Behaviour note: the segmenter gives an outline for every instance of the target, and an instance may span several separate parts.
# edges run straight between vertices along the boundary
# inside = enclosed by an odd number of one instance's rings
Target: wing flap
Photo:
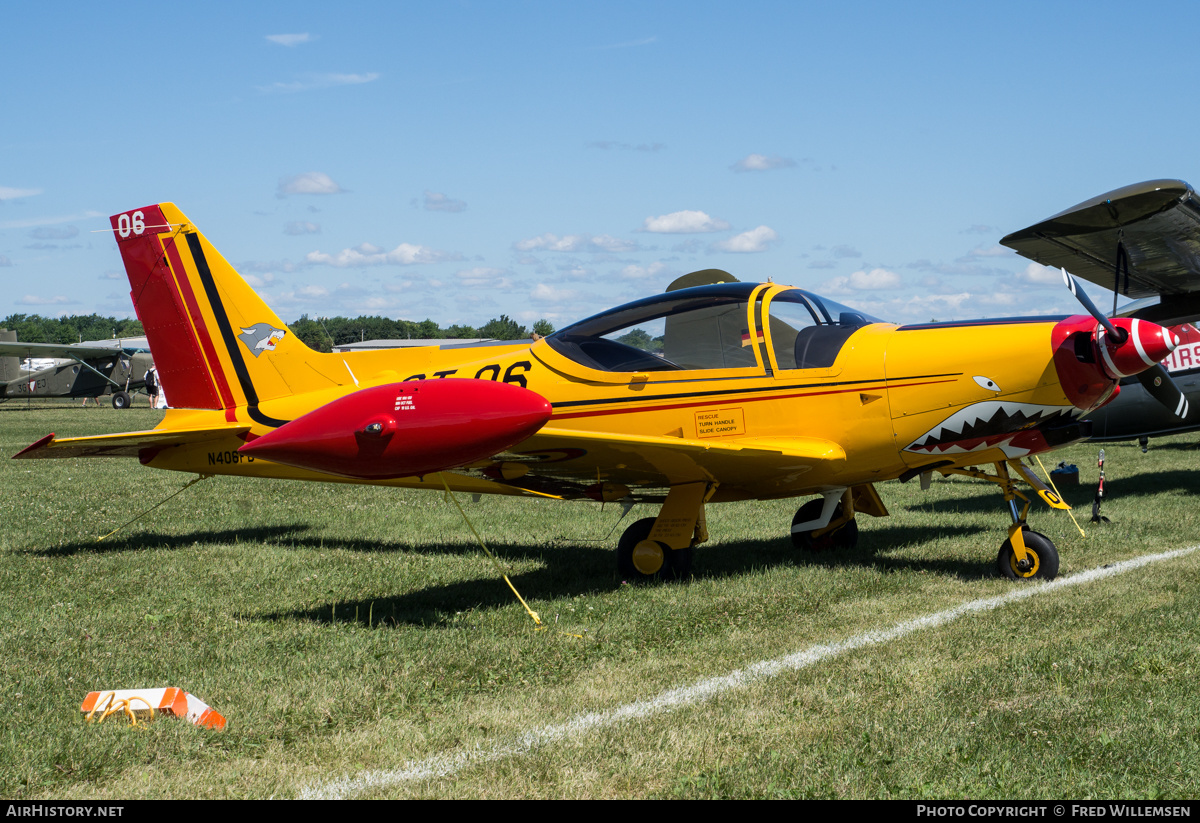
[[[105,435],[64,438],[57,438],[53,432],[13,455],[13,459],[58,459],[84,457],[139,457],[143,449],[157,449],[178,445],[196,443],[243,434],[250,430],[250,426],[224,426],[131,432]]]
[[[691,453],[731,454],[736,453],[771,455],[818,461],[845,460],[845,452],[837,443],[825,439],[812,437],[723,439],[710,441],[661,436],[582,431],[544,427],[533,437],[521,445],[532,444],[544,437],[559,442],[571,442],[604,443],[655,446]]]

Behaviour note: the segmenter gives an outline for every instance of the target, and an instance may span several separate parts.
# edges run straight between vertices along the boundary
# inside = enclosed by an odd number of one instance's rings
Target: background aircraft
[[[1028,529],[1017,480],[1028,482],[1051,506],[1065,507],[1022,463],[1020,458],[1085,438],[1090,431],[1077,417],[1107,400],[1120,376],[1136,373],[1170,353],[1179,341],[1150,322],[1103,318],[1080,292],[1092,317],[1022,318],[895,327],[800,289],[769,283],[719,283],[669,291],[600,313],[537,341],[335,354],[316,353],[300,342],[174,204],[164,203],[116,215],[111,221],[141,322],[158,357],[163,387],[176,405],[154,431],[58,439],[51,434],[17,454],[17,459],[133,455],[150,467],[196,473],[363,483],[569,499],[661,502],[658,516],[634,522],[618,542],[617,567],[628,580],[686,576],[694,546],[708,539],[704,507],[711,502],[818,495],[794,516],[790,532],[798,547],[852,546],[857,539],[856,514],[888,515],[874,483],[933,472],[965,474],[998,484],[1013,520],[996,563],[1011,578],[1055,577],[1058,554],[1049,538]]]
[[[1041,264],[1064,267],[1074,275],[1112,290],[1116,294],[1138,299],[1122,308],[1118,316],[1148,320],[1172,328],[1200,319],[1200,202],[1190,184],[1180,180],[1163,179],[1134,184],[1094,197],[1027,228],[1004,237],[1000,243]],[[1139,439],[1145,449],[1148,437],[1200,430],[1200,338],[1194,327],[1183,327],[1181,345],[1157,368],[1121,380],[1118,398],[1087,416],[1093,423],[1092,439],[1100,441]]]
[[[14,331],[0,332],[0,384],[5,398],[42,397],[62,397],[85,398],[111,394],[113,407],[119,409],[131,406],[131,392],[144,387],[146,372],[154,363],[145,338],[118,339],[69,345],[44,343],[18,342]],[[59,361],[50,367],[26,372],[19,369],[19,361],[23,358],[52,359]]]

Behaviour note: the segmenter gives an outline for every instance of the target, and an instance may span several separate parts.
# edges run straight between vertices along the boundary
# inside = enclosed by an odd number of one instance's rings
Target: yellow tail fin
[[[350,379],[336,357],[314,351],[301,342],[173,203],[162,203],[115,215],[111,221],[131,286],[131,295],[137,315],[143,324],[166,396],[173,407],[225,409],[227,421],[236,420],[235,409],[245,406],[250,417],[267,425],[281,425],[258,409],[259,404],[273,399],[344,384]]]

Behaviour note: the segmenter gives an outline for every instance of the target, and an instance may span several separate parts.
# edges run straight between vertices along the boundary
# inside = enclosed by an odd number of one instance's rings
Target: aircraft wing
[[[1155,180],[1123,187],[1081,203],[1030,227],[1010,234],[999,241],[1023,256],[1047,266],[1066,268],[1070,273],[1131,298],[1161,296],[1160,306],[1138,312],[1139,317],[1170,325],[1200,316],[1200,199],[1189,184],[1180,180]],[[1128,273],[1123,269],[1118,283],[1117,276],[1119,242],[1128,256]]]
[[[55,434],[48,435],[13,455],[13,459],[51,459],[85,457],[139,457],[142,450],[150,448],[155,449],[209,440],[242,434],[250,430],[249,426],[227,426],[214,428],[174,429],[167,431],[145,431],[58,439]]]
[[[124,352],[123,348],[116,346],[108,346],[69,344],[37,343],[15,341],[17,342],[0,342],[0,356],[7,356],[49,358],[91,359],[117,356]]]
[[[632,496],[642,498],[660,496],[663,489],[683,483],[717,481],[725,492],[735,498],[742,494],[769,497],[774,489],[794,489],[794,480],[802,475],[816,488],[829,484],[846,463],[845,449],[833,441],[810,437],[716,439],[711,440],[572,430],[547,427],[497,458],[504,465],[515,463],[525,466],[529,473],[510,481],[500,481],[542,494],[566,497],[594,496],[597,486],[614,483],[629,487]]]

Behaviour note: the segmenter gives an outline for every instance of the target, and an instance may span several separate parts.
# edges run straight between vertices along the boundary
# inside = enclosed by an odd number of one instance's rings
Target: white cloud
[[[260,277],[254,274],[243,274],[243,279],[250,285],[255,288],[262,288],[270,285],[274,283],[275,277],[273,273],[267,273]]]
[[[15,302],[20,305],[36,306],[57,305],[65,305],[75,303],[72,299],[66,296],[58,295],[52,297],[46,298],[35,295],[27,294]]]
[[[11,260],[6,256],[0,254],[0,267],[11,267],[13,264]]]
[[[476,267],[471,269],[463,270],[456,273],[460,285],[469,288],[508,288],[512,286],[512,282],[510,278],[503,276],[507,273],[502,269],[483,267]]]
[[[998,244],[987,247],[977,247],[968,253],[968,257],[997,257],[1015,255],[1015,251]]]
[[[571,235],[563,236],[547,233],[540,236],[516,242],[515,249],[522,251],[540,250],[566,252],[622,252],[631,251],[637,248],[636,244],[606,235]]]
[[[37,195],[43,192],[41,189],[22,189],[0,186],[0,201],[15,199]]]
[[[795,161],[781,156],[752,153],[736,163],[730,168],[736,172],[763,171],[796,166]]]
[[[530,294],[530,299],[536,302],[545,303],[560,303],[577,299],[580,293],[576,290],[572,289],[563,289],[544,283],[538,283],[534,288]]]
[[[307,33],[296,33],[294,34],[282,34],[266,35],[265,39],[275,44],[290,47],[294,47],[306,43],[311,42],[317,38]]]
[[[94,211],[86,211],[81,214],[65,216],[33,218],[0,222],[0,229],[27,228],[38,226],[55,225],[79,220],[96,218],[105,216],[104,214]]]
[[[240,273],[244,273],[250,271],[266,274],[272,276],[275,271],[292,272],[297,271],[297,264],[284,260],[282,261],[247,261],[242,263],[237,267]]]
[[[863,270],[857,271],[847,276],[839,276],[832,279],[824,285],[823,290],[829,293],[842,295],[852,292],[898,289],[903,286],[900,276],[894,272],[879,267],[868,272]]]
[[[34,229],[29,234],[30,238],[41,240],[58,240],[69,239],[78,236],[79,232],[78,228],[72,225],[66,225],[57,228],[46,226],[39,227]]]
[[[656,217],[647,217],[644,223],[642,231],[657,233],[706,233],[727,230],[730,226],[726,221],[711,217],[703,211],[689,210],[684,210]]]
[[[881,268],[876,268],[869,272],[863,271],[857,271],[851,274],[849,278],[850,286],[857,290],[892,289],[900,288],[902,284],[900,276],[894,272]]]
[[[295,236],[320,233],[321,229],[320,225],[307,221],[291,221],[286,224],[284,230],[284,234]]]
[[[277,190],[277,197],[284,197],[299,194],[315,194],[322,195],[342,193],[343,189],[325,173],[313,171],[287,177],[280,179]]]
[[[434,263],[450,260],[461,259],[460,255],[436,250],[425,246],[403,243],[388,252],[367,242],[357,247],[343,250],[336,255],[315,251],[308,253],[304,261],[310,264],[324,264],[342,268],[347,267],[385,265],[408,265]]]
[[[1042,286],[1063,286],[1063,281],[1061,273],[1058,269],[1031,262],[1026,266],[1025,270],[1016,274],[1015,279],[1020,283]]]
[[[764,225],[742,233],[723,241],[714,244],[714,249],[721,251],[740,253],[751,253],[765,251],[778,237],[777,233],[772,229]]]
[[[663,273],[669,271],[668,267],[662,262],[656,262],[647,266],[643,266],[632,264],[625,266],[621,271],[622,279],[639,280],[657,277]]]
[[[302,79],[290,82],[277,82],[267,86],[257,86],[258,91],[265,93],[291,93],[328,88],[339,86],[364,84],[372,82],[380,77],[379,73],[372,72],[360,74],[340,73],[315,73],[303,75]]]
[[[456,213],[465,211],[467,207],[465,201],[452,199],[441,193],[426,190],[424,193],[424,209],[430,211],[440,211]]]

